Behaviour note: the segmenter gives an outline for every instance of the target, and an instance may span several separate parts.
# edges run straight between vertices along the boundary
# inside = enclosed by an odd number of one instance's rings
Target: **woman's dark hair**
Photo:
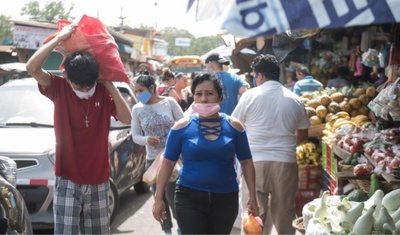
[[[172,78],[175,78],[174,74],[172,72],[169,68],[163,68],[162,71],[162,81],[167,81]]]
[[[253,61],[251,65],[251,67],[255,71],[253,72],[265,74],[263,75],[269,78],[269,79],[279,81],[280,71],[280,69],[279,64],[275,56],[268,54],[264,54],[266,55],[260,55],[256,57]]]
[[[63,63],[68,79],[72,82],[82,87],[86,87],[91,86],[95,83],[98,78],[99,72],[99,67],[98,63],[95,58],[91,53],[83,51],[79,51],[71,54],[66,57]]]
[[[149,89],[150,91],[150,86],[154,84],[153,93],[156,89],[155,79],[150,75],[142,74],[143,75],[139,75],[135,80],[135,84],[139,84]]]
[[[223,86],[221,82],[216,76],[215,74],[205,73],[202,74],[199,74],[195,76],[191,86],[191,90],[192,94],[195,94],[196,87],[200,84],[206,81],[211,81],[218,94],[218,95],[222,102],[223,98]]]

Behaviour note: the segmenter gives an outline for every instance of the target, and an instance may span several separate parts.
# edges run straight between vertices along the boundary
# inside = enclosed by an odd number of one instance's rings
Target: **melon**
[[[361,94],[358,98],[358,99],[361,103],[363,105],[367,105],[369,103],[370,99],[370,97],[365,94]]]
[[[344,99],[345,98],[344,94],[343,94],[340,92],[335,92],[330,95],[330,96],[333,102],[334,101],[338,103],[341,103]]]
[[[315,115],[316,115],[316,110],[314,108],[310,107],[305,107],[306,111],[306,113],[307,113],[309,117],[311,117]]]
[[[376,97],[377,93],[376,88],[373,86],[369,86],[366,90],[366,95],[372,99]]]
[[[312,99],[308,101],[307,104],[308,107],[311,107],[315,109],[320,105],[320,102],[316,99]]]
[[[325,106],[326,108],[332,101],[332,100],[330,96],[326,94],[324,94],[320,96],[319,99],[320,104]]]
[[[346,98],[344,101],[343,101],[339,104],[340,106],[341,111],[344,111],[348,113],[352,110],[352,108],[348,101],[347,100]]]
[[[351,98],[349,101],[350,106],[351,104],[352,109],[358,109],[361,105],[361,101],[359,100],[357,99],[359,98]]]
[[[326,116],[328,112],[327,108],[323,105],[319,105],[316,110],[316,115],[320,118],[322,119],[326,117],[324,116]]]
[[[337,102],[333,101],[329,104],[328,108],[329,112],[335,114],[336,114],[336,113],[341,111],[340,106]]]
[[[322,123],[322,119],[315,115],[316,116],[312,116],[310,119],[310,122],[312,126],[317,125]]]
[[[366,93],[366,88],[360,88],[362,87],[358,88],[354,91],[354,97],[358,97],[357,98],[361,95]]]

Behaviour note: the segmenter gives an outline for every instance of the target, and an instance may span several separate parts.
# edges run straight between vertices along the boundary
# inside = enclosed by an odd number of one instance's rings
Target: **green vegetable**
[[[376,208],[376,209],[374,213],[374,218],[377,219],[379,214],[382,202],[383,196],[384,198],[384,194],[383,190],[380,189],[376,191],[375,192],[366,202],[365,200],[365,208],[368,208],[375,204]]]
[[[374,224],[374,230],[376,234],[387,234],[387,233],[391,234],[392,230],[395,230],[395,224],[392,218],[385,207],[383,205],[380,210],[379,215]],[[389,225],[392,228],[388,230],[384,228],[383,227],[383,226],[385,223]]]
[[[351,165],[356,166],[358,164],[358,160],[355,158],[354,157],[351,161]]]
[[[399,201],[400,195],[400,189],[396,189],[388,193],[383,197],[382,202],[382,206],[386,207],[387,210],[392,211],[397,210],[400,206],[400,199]]]
[[[391,213],[391,216],[395,222],[400,221],[400,208],[397,209],[397,210]]]
[[[353,158],[349,156],[349,158],[348,156],[344,162],[344,165],[351,165],[351,162]]]
[[[368,194],[364,192],[364,191],[360,189],[356,189],[349,193],[349,195],[347,196],[349,199],[349,201],[362,202],[367,201],[369,198]]]
[[[349,210],[343,217],[342,222],[347,222],[351,224],[354,224],[361,215],[364,208],[364,203],[362,202],[356,206]]]
[[[330,193],[329,191],[324,191],[321,198],[320,202],[317,206],[316,210],[314,214],[314,218],[317,218],[322,222],[327,215],[327,206],[326,202],[328,197],[329,197]]]
[[[372,196],[375,192],[376,190],[381,189],[380,181],[379,181],[378,177],[379,176],[374,173],[372,173],[370,177],[370,186],[369,195]]]
[[[355,223],[351,234],[371,234],[372,229],[374,225],[374,219],[373,214],[375,210],[376,206],[374,205],[368,209],[368,211],[360,216]]]

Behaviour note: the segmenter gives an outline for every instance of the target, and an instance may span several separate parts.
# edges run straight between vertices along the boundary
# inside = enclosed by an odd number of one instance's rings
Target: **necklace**
[[[80,104],[82,110],[85,117],[85,121],[84,122],[87,129],[89,127],[89,123],[88,116],[90,108],[90,100],[91,100],[89,97],[88,109],[87,107],[86,113],[81,103]]]

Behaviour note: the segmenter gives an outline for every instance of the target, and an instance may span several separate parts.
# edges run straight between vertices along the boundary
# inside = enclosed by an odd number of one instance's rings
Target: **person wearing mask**
[[[131,128],[133,141],[138,144],[146,146],[146,170],[148,169],[160,152],[164,151],[167,136],[173,124],[184,116],[182,111],[175,99],[171,97],[159,96],[156,91],[156,84],[154,79],[152,76],[143,74],[135,79],[135,91],[140,102],[134,105],[132,109],[132,117]],[[171,234],[171,230],[173,225],[172,220],[173,216],[175,219],[174,198],[175,182],[168,182],[168,185],[161,185],[165,191],[162,196],[162,199],[166,206],[166,217],[164,222],[161,226],[162,230],[167,234]],[[151,187],[153,194],[155,193],[158,185],[154,183]]]
[[[295,230],[292,225],[292,221],[296,218],[295,196],[298,188],[298,168],[296,160],[296,146],[308,139],[308,128],[310,124],[304,105],[298,96],[286,88],[279,82],[280,68],[275,56],[267,54],[257,56],[252,63],[252,67],[256,86],[245,93],[241,98],[232,115],[244,124],[249,137],[249,143],[253,158],[256,174],[256,193],[260,208],[260,216],[264,224],[268,224],[267,216],[270,216],[278,234],[294,234]],[[249,197],[246,181],[241,180],[240,187],[242,202],[246,202]],[[265,226],[262,234],[269,234],[271,228]],[[271,207],[267,208],[269,199]],[[266,214],[270,208],[271,214]]]
[[[110,234],[108,199],[110,170],[108,147],[108,139],[111,116],[128,125],[131,120],[130,109],[112,82],[104,80],[98,80],[99,74],[99,66],[94,56],[88,52],[77,51],[66,56],[63,61],[63,78],[42,69],[44,63],[50,54],[60,43],[69,38],[77,26],[72,24],[65,27],[53,38],[37,50],[28,61],[26,66],[27,70],[37,81],[40,92],[54,102],[54,127],[56,140],[55,181],[53,206],[54,216],[54,234]]]
[[[205,61],[207,68],[210,72],[215,73],[222,83],[223,87],[223,92],[224,100],[220,103],[221,111],[222,112],[230,115],[234,109],[237,104],[239,98],[248,88],[248,87],[245,81],[235,74],[230,73],[223,71],[223,65],[228,65],[231,63],[227,59],[217,53],[213,53],[208,56]]]
[[[347,79],[350,73],[350,71],[347,66],[340,66],[337,71],[338,75],[337,77],[329,80],[327,84],[327,87],[332,88],[342,88],[346,86],[350,86],[350,82]]]
[[[240,162],[244,179],[248,186],[249,198],[246,202],[248,213],[258,216],[258,207],[255,192],[254,181],[255,173],[246,133],[243,126],[238,120],[220,112],[219,103],[223,100],[222,85],[217,77],[207,73],[197,76],[193,81],[191,89],[194,95],[193,114],[178,121],[171,130],[168,136],[166,148],[158,175],[156,192],[154,196],[153,213],[154,218],[162,223],[166,220],[163,194],[176,162],[181,158],[183,162],[176,185],[175,202],[177,221],[182,234],[230,234],[238,212],[238,192],[239,188],[235,168],[236,158]]]
[[[317,80],[312,77],[307,67],[303,66],[299,66],[296,70],[296,75],[298,79],[298,81],[294,84],[293,88],[293,92],[299,96],[300,96],[305,92],[311,92],[319,90],[321,88],[323,88],[323,84]]]

